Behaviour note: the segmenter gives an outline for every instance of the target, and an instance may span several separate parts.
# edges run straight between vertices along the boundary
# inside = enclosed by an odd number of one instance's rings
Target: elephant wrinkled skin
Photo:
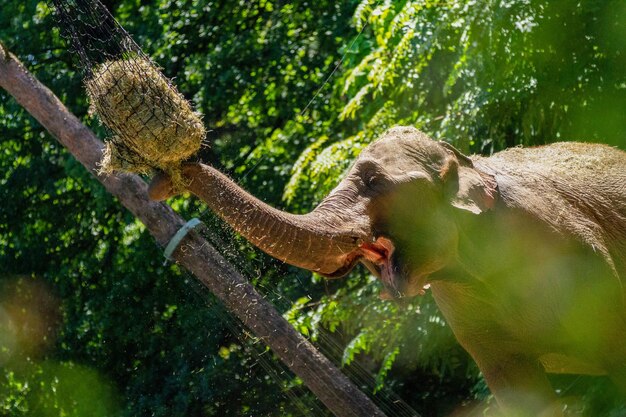
[[[190,189],[244,236],[271,256],[329,277],[342,277],[360,261],[383,282],[383,298],[409,297],[421,293],[428,283],[437,303],[459,342],[473,356],[503,411],[517,415],[561,415],[559,402],[547,379],[546,372],[607,375],[626,394],[626,319],[624,279],[626,275],[626,153],[602,144],[558,143],[542,147],[509,149],[489,157],[465,156],[444,142],[436,142],[412,127],[395,127],[363,151],[343,181],[309,214],[293,215],[272,208],[251,196],[213,168],[200,164],[186,164],[182,171]],[[161,173],[151,182],[150,194],[153,199],[163,199],[172,194],[170,178]]]

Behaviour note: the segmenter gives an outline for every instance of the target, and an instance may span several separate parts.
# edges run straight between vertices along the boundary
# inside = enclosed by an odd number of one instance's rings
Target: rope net
[[[101,172],[108,173],[117,170],[144,174],[159,169],[169,173],[176,184],[180,184],[180,163],[198,151],[206,134],[200,115],[194,111],[191,105],[177,90],[170,80],[162,74],[159,68],[141,49],[98,0],[51,0],[63,36],[68,42],[72,51],[79,57],[85,86],[90,102],[90,113],[97,115],[102,123],[110,131],[101,163]]]

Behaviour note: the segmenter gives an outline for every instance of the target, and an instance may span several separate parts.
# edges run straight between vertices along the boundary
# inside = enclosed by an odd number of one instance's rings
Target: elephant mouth
[[[344,276],[348,273],[360,262],[364,264],[370,272],[382,282],[384,287],[381,297],[390,299],[401,298],[403,295],[399,288],[398,283],[400,279],[397,266],[392,261],[392,255],[394,254],[395,248],[391,240],[385,237],[378,237],[375,241],[371,242],[361,243],[356,250],[349,253],[343,260],[343,265],[338,269],[331,273],[319,273],[323,276],[330,279],[336,279]]]
[[[319,273],[327,278],[334,279],[342,277],[348,273],[360,262],[384,285],[380,293],[380,298],[384,300],[396,300],[409,298],[418,295],[423,295],[427,276],[419,276],[415,279],[401,259],[392,240],[386,237],[380,236],[373,241],[361,243],[356,250],[349,253],[343,260],[343,266],[332,273]]]
[[[394,257],[395,247],[390,239],[383,237],[378,237],[375,241],[362,244],[359,249],[362,258],[360,260],[382,283],[384,287],[380,294],[381,299],[397,299],[405,297],[400,284],[404,279],[403,268],[394,261]]]

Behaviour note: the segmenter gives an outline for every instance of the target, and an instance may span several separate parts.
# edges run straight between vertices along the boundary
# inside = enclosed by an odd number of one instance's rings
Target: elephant
[[[626,153],[608,145],[566,142],[537,147],[508,149],[489,156],[466,156],[445,141],[435,141],[413,127],[393,127],[363,150],[339,185],[310,213],[298,215],[282,212],[256,199],[214,168],[200,163],[185,163],[181,170],[189,191],[199,197],[246,239],[273,257],[332,279],[343,276],[360,262],[382,282],[381,298],[397,299],[415,296],[429,288],[437,305],[461,346],[473,357],[504,415],[562,416],[562,406],[547,377],[547,373],[607,375],[625,395],[626,387]],[[161,172],[153,179],[148,192],[153,200],[163,200],[174,194],[171,178]]]

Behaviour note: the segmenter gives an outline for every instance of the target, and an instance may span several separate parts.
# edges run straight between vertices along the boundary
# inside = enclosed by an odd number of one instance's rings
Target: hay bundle
[[[191,106],[148,59],[140,57],[105,62],[97,68],[85,84],[91,103],[91,111],[97,113],[102,122],[113,132],[113,137],[109,138],[101,165],[102,171],[108,173],[114,170],[120,170],[138,173],[147,173],[156,168],[166,171],[175,177],[181,162],[197,152],[206,134],[204,126],[198,114],[194,112]]]

